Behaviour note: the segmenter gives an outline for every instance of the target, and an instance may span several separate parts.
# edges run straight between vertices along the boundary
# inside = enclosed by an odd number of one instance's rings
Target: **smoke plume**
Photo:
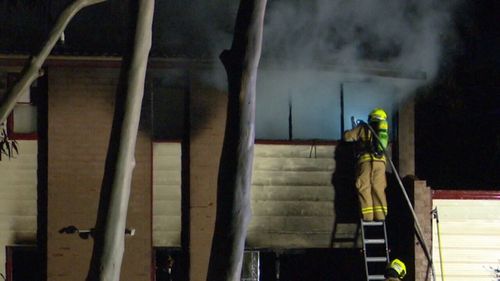
[[[450,21],[455,1],[412,0],[408,1],[390,0],[336,0],[284,1],[269,1],[266,17],[264,48],[264,56],[274,58],[280,57],[289,62],[305,65],[315,65],[327,62],[344,67],[352,67],[361,66],[367,62],[383,64],[388,67],[405,72],[421,71],[426,73],[428,79],[434,77],[437,72],[440,58],[443,48],[441,44],[442,38],[452,31]]]
[[[362,69],[367,63],[381,65],[386,68],[407,73],[424,72],[428,82],[436,75],[443,50],[442,41],[452,33],[451,22],[454,8],[459,0],[410,0],[406,1],[394,0],[269,0],[266,13],[263,46],[263,61],[278,61],[294,67],[301,66],[313,68],[326,64],[341,68],[345,67]],[[167,21],[163,40],[174,53],[191,53],[195,56],[202,55],[215,60],[222,50],[230,47],[233,29],[239,1],[222,0],[210,1],[183,1],[181,5],[175,1],[165,1],[160,5],[170,15],[160,21]]]

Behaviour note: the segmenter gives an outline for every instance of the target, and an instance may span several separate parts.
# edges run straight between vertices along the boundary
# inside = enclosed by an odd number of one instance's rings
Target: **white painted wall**
[[[181,148],[181,143],[173,143],[159,142],[153,144],[153,246],[158,247],[181,247]]]
[[[0,272],[5,275],[5,246],[9,245],[24,244],[36,245],[37,217],[37,141],[18,141],[19,151],[19,155],[12,159],[2,157],[2,161],[0,161],[0,265],[1,263]]]
[[[437,207],[439,218],[439,227],[441,239],[441,246],[444,280],[441,276],[441,259],[439,253],[438,228],[435,220],[433,220],[433,247],[432,251],[437,280],[456,281],[497,281],[493,270],[500,268],[500,200],[465,200],[433,199],[433,208]]]

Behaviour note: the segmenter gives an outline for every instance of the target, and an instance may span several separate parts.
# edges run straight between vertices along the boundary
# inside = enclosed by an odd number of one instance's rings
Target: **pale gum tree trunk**
[[[21,73],[21,77],[15,84],[6,94],[0,106],[0,124],[4,122],[15,106],[18,100],[23,94],[39,76],[43,75],[41,68],[52,50],[64,31],[66,27],[71,20],[79,11],[88,6],[107,1],[105,0],[76,0],[63,10],[63,11],[59,16],[47,39],[39,53],[35,56],[31,57],[28,62],[24,67]]]
[[[152,25],[154,10],[154,0],[139,0],[137,20],[134,38],[133,54],[129,65],[125,64],[121,67],[128,67],[125,82],[126,97],[118,144],[118,148],[112,181],[109,200],[105,213],[97,214],[105,217],[102,228],[97,227],[95,231],[101,231],[102,242],[98,244],[98,251],[99,255],[95,259],[98,268],[90,269],[96,271],[89,275],[89,280],[110,281],[119,281],[124,250],[127,213],[131,187],[132,174],[135,164],[134,156],[140,118],[142,101],[144,94],[144,88],[148,57],[152,39]]]
[[[229,91],[225,135],[219,169],[216,219],[207,279],[209,281],[235,281],[240,280],[247,229],[251,216],[251,185],[255,131],[255,98],[257,71],[261,53],[264,13],[265,15],[266,0],[241,0],[237,16],[233,42],[230,50],[226,50],[221,53],[220,58],[225,67],[228,77],[228,85]]]

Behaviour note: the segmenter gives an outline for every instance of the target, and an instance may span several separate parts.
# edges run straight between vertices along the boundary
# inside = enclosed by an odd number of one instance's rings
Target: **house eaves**
[[[373,76],[380,77],[404,79],[417,80],[426,80],[427,76],[425,72],[417,70],[411,71],[393,68],[383,63],[366,61],[356,65],[347,65],[325,62],[294,67],[295,70],[312,71],[328,71],[340,74]],[[109,55],[105,54],[97,55],[90,55],[81,54],[77,55],[50,55],[44,65],[49,66],[95,67],[121,67],[122,57],[117,55]],[[221,62],[216,59],[204,59],[185,57],[170,57],[156,56],[152,53],[149,60],[149,68],[155,69],[160,68],[204,69],[211,69],[216,64]],[[24,54],[0,54],[0,65],[7,66],[23,66],[30,56]],[[261,69],[280,71],[285,71],[289,70],[291,65],[284,61],[262,59],[260,65]]]

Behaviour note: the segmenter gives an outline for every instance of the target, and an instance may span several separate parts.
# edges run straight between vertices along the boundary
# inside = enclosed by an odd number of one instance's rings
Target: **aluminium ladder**
[[[363,249],[364,259],[365,263],[366,279],[367,281],[376,280],[385,280],[384,273],[386,266],[389,261],[389,251],[388,247],[386,225],[384,221],[373,221],[369,222],[361,220],[361,226]]]

